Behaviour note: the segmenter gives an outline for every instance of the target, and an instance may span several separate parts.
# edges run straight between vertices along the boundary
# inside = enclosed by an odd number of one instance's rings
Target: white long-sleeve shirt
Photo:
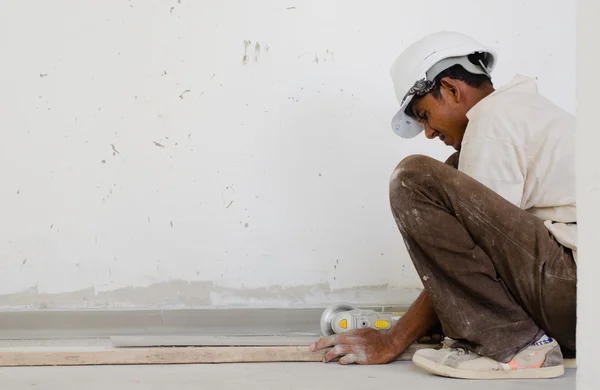
[[[573,251],[576,259],[577,241],[575,176],[575,136],[576,122],[574,117],[539,94],[534,80],[524,76],[515,76],[511,82],[488,96],[475,105],[467,114],[469,121],[462,143],[458,169],[482,183],[515,205],[539,217],[557,241]]]

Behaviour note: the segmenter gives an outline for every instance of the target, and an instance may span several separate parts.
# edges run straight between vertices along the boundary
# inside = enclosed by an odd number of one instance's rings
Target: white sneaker
[[[421,349],[414,354],[413,361],[416,365],[434,374],[442,376],[465,379],[529,379],[552,378],[561,376],[564,372],[563,357],[560,347],[556,341],[550,338],[546,338],[531,345],[520,352],[508,363],[501,363],[473,352],[460,348],[450,348],[446,347],[439,350],[431,349]]]

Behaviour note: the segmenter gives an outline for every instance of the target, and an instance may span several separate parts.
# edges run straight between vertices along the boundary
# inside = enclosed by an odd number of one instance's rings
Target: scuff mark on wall
[[[335,62],[334,58],[333,51],[330,51],[328,48],[326,51],[326,55],[330,56],[332,61]]]
[[[410,304],[420,293],[421,289],[401,288],[392,288],[386,284],[369,286],[359,286],[351,288],[333,289],[329,283],[319,283],[321,284],[285,287],[281,286],[273,286],[258,288],[230,289],[216,286],[211,293],[211,302],[213,306],[220,306],[224,305],[233,306],[270,307],[293,306],[308,306],[323,305],[323,303],[334,303],[345,302],[366,304],[366,303],[382,305],[393,304]]]
[[[235,190],[232,186],[228,186],[223,190],[221,192],[222,200],[225,207],[225,208],[229,208],[233,203],[234,202]]]
[[[243,66],[244,64],[245,66],[248,62],[248,48],[251,44],[251,41],[249,40],[244,40],[244,55],[242,59]]]
[[[259,43],[260,42],[256,42],[255,49],[255,54],[254,56],[255,62],[259,62],[258,61],[260,55],[261,47]]]
[[[275,285],[257,288],[245,288],[237,289],[220,286],[212,282],[174,280],[142,287],[129,287],[105,291],[92,287],[76,291],[58,294],[42,294],[36,286],[14,294],[0,295],[0,309],[30,308],[61,309],[76,307],[92,309],[101,308],[159,307],[166,306],[170,308],[185,307],[207,307],[240,305],[244,306],[269,307],[285,305],[307,306],[329,302],[357,302],[383,304],[410,303],[419,293],[421,289],[392,289],[397,294],[390,294],[390,288],[387,284],[338,289],[333,289],[329,283],[323,283],[311,285],[287,286]],[[383,297],[394,296],[393,302]]]
[[[107,308],[116,306],[127,307],[155,305],[155,306],[168,305],[172,302],[176,305],[198,305],[203,306],[210,305],[210,292],[213,288],[212,282],[198,282],[170,281],[172,282],[161,283],[145,287],[129,287],[107,291],[99,291],[92,287],[86,289],[60,294],[48,294],[40,293],[37,286],[32,287],[24,291],[18,293],[0,296],[0,307],[28,307],[51,308],[63,308],[75,306],[93,308]]]

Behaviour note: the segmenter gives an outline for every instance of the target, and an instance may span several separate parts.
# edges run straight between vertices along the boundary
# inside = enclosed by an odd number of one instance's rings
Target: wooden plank
[[[109,365],[155,364],[225,363],[286,361],[299,362],[321,361],[323,354],[310,352],[307,347],[217,347],[187,348],[176,347],[172,348],[126,348],[99,350],[44,351],[0,352],[0,366],[36,366]]]
[[[305,346],[286,346],[268,347],[182,347],[160,348],[119,348],[107,349],[73,348],[68,350],[62,349],[36,349],[16,351],[12,350],[0,350],[0,366],[4,367],[23,366],[67,366],[90,365],[137,365],[160,364],[183,364],[269,362],[321,362],[326,351],[312,352]],[[411,360],[415,351],[422,348],[429,348],[433,346],[414,344],[401,355],[397,360]]]

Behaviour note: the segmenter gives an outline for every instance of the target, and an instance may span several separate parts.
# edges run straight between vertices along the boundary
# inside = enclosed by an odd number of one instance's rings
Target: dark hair
[[[434,78],[435,87],[431,92],[436,99],[439,99],[441,95],[440,91],[441,81],[442,78],[448,77],[452,79],[459,80],[464,82],[471,87],[476,88],[480,88],[488,84],[493,85],[490,78],[484,74],[474,74],[467,71],[460,65],[455,65],[443,71]],[[487,66],[483,53],[473,53],[467,57],[471,63],[478,65],[480,60]]]

